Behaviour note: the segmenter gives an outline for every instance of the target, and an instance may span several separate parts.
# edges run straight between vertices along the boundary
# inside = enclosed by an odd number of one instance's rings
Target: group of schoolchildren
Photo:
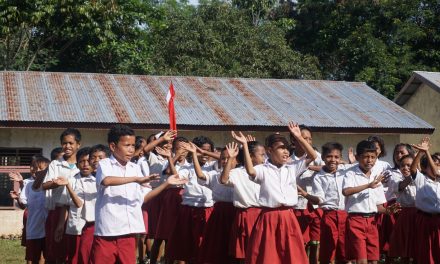
[[[320,153],[312,147],[312,134],[310,128],[289,122],[290,141],[280,133],[270,134],[263,145],[250,135],[244,135],[240,132],[231,132],[233,141],[219,151],[215,151],[213,142],[205,136],[199,136],[190,141],[171,130],[153,135],[146,139],[136,135],[132,129],[124,125],[115,125],[108,133],[108,146],[81,147],[81,133],[76,129],[68,128],[60,135],[61,151],[52,154],[52,161],[40,156],[34,157],[31,166],[31,179],[24,179],[17,173],[10,173],[11,179],[22,183],[21,193],[10,193],[22,208],[26,208],[24,240],[27,263],[129,263],[144,262],[144,254],[150,263],[158,263],[162,254],[165,263],[360,263],[377,263],[383,253],[387,253],[387,262],[397,257],[404,263],[440,263],[440,153],[430,154],[428,137],[416,145],[396,144],[393,155],[394,166],[378,159],[385,155],[384,141],[379,137],[373,136],[358,143],[355,151],[350,150],[347,162],[342,159],[343,146],[335,141],[324,144]]]

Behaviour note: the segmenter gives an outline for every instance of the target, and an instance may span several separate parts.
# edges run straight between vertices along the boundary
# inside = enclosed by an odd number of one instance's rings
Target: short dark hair
[[[122,136],[135,136],[135,133],[133,129],[132,129],[128,126],[120,124],[118,124],[114,126],[109,130],[107,140],[109,144],[112,143],[113,143],[117,144]]]
[[[79,143],[81,142],[81,134],[79,130],[75,128],[68,128],[64,130],[60,136],[60,142],[62,142],[63,138],[66,136],[70,135],[74,136],[76,142]]]
[[[270,134],[272,135],[267,136],[265,141],[266,143],[266,147],[270,147],[274,145],[275,143],[280,142],[284,143],[284,144],[287,148],[289,145],[289,144],[286,138],[280,134],[276,133],[274,134]]]
[[[106,156],[106,157],[110,157],[111,153],[109,147],[101,144],[98,144],[91,147],[90,147],[89,151],[89,155],[91,155],[97,152],[104,152]]]
[[[361,155],[367,152],[376,152],[376,147],[373,141],[363,140],[357,144],[356,151],[356,155]]]
[[[33,160],[32,159],[31,166],[35,168],[35,167],[39,167],[40,164],[44,164],[49,165],[51,161],[45,157],[40,155],[36,156]]]
[[[58,158],[57,157],[57,156],[64,151],[63,150],[61,147],[57,147],[55,148],[51,151],[50,156],[52,161]]]
[[[378,143],[381,150],[381,152],[378,158],[386,156],[386,152],[385,145],[383,138],[377,135],[374,135],[369,137],[368,136],[367,140],[373,142]]]
[[[299,125],[300,132],[301,131],[306,130],[310,132],[312,135],[312,131],[311,128],[303,124]]]
[[[80,149],[79,149],[77,153],[76,152],[76,156],[77,162],[82,158],[82,157],[87,155],[88,156],[90,152],[90,147],[84,147]]]
[[[421,158],[420,163],[420,165],[422,170],[426,170],[429,166],[429,161],[427,155],[425,155]],[[438,158],[434,155],[431,155],[431,157],[434,161],[435,160]]]
[[[398,162],[400,163],[398,164],[401,164],[403,160],[408,159],[409,158],[414,159],[414,156],[412,155],[405,155],[401,157]]]
[[[394,149],[393,152],[393,158],[394,168],[398,168],[398,163],[397,165],[395,159],[397,158],[395,157],[396,155],[395,153],[397,149],[401,147],[405,147],[408,152],[408,156],[409,154],[413,159],[415,154],[415,153],[411,146],[412,145],[410,145],[406,143],[398,143],[400,144],[396,144]],[[398,161],[399,163],[400,161],[400,160]],[[407,156],[406,154],[405,156]],[[402,158],[403,158],[402,156],[401,160]]]
[[[337,142],[326,142],[322,147],[322,152],[321,156],[324,157],[330,153],[330,152],[334,150],[338,150],[342,153],[343,148],[342,144],[341,144]]]
[[[136,136],[135,141],[135,148],[136,150],[140,149],[142,145],[142,141],[145,141],[146,143],[146,139],[142,136]]]
[[[264,145],[257,141],[252,141],[248,142],[248,149],[251,157],[252,156],[253,156],[259,146],[264,147]],[[239,152],[237,158],[237,162],[241,164],[244,164],[244,153],[243,148],[239,148]]]
[[[213,141],[209,138],[204,136],[197,136],[199,137],[195,137],[192,141],[195,145],[201,148],[204,144],[209,144],[210,146],[210,151],[214,151],[214,145]]]

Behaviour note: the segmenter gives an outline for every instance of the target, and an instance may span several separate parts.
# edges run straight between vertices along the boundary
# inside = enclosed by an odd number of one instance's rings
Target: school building
[[[77,73],[23,72],[0,72],[0,209],[0,217],[5,224],[0,226],[0,235],[6,233],[20,233],[22,210],[16,210],[8,196],[9,191],[13,187],[9,181],[6,172],[15,166],[23,172],[27,171],[31,155],[42,154],[48,157],[51,150],[59,145],[59,136],[62,130],[68,127],[75,127],[81,130],[83,138],[82,146],[106,142],[106,132],[113,124],[122,123],[135,128],[137,134],[147,136],[169,127],[166,97],[171,82],[176,92],[175,103],[178,134],[190,138],[203,134],[212,138],[216,145],[223,146],[231,140],[230,130],[246,131],[256,136],[258,140],[263,142],[266,135],[272,132],[286,133],[289,119],[312,128],[314,145],[319,149],[322,144],[329,141],[339,141],[346,149],[372,134],[382,135],[386,143],[388,155],[385,160],[391,161],[393,146],[409,135],[414,135],[417,140],[423,134],[432,134],[435,129],[432,125],[383,96],[362,82],[228,78],[153,76]]]

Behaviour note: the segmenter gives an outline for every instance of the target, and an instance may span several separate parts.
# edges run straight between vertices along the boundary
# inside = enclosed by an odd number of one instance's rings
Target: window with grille
[[[31,164],[32,158],[33,156],[38,155],[42,155],[42,149],[40,148],[0,148],[0,166],[28,166]]]

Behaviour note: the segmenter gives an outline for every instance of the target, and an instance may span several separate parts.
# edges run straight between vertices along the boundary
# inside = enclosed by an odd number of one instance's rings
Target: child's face
[[[209,156],[207,155],[203,155],[198,153],[197,155],[199,163],[202,165],[209,161]],[[207,151],[211,151],[211,145],[206,143],[207,144],[203,144],[200,148],[203,150]]]
[[[263,164],[265,160],[265,148],[262,146],[257,146],[254,152],[255,153],[251,153],[251,157],[253,165],[255,166],[256,165]]]
[[[341,160],[341,152],[337,149],[333,149],[323,157],[323,160],[325,164],[325,167],[331,172],[332,172],[336,171]]]
[[[403,176],[406,177],[410,176],[411,175],[410,168],[413,161],[413,159],[411,158],[405,158],[404,161],[403,159],[399,165],[399,169]]]
[[[268,148],[268,150],[271,162],[275,165],[281,165],[285,164],[288,160],[289,159],[289,155],[288,146],[286,146],[283,142],[279,141],[278,141]]]
[[[80,143],[76,141],[75,136],[73,135],[67,135],[65,136],[64,136],[61,142],[62,149],[65,157],[70,158],[73,154],[74,156],[80,147]]]
[[[89,162],[94,172],[95,171],[96,171],[100,160],[107,158],[107,156],[105,152],[101,151],[97,151],[93,153],[89,156]]]
[[[229,159],[230,158],[226,149],[222,151],[220,157],[220,163],[222,168],[224,168]],[[235,168],[237,164],[236,158],[234,158],[232,162],[232,168]]]
[[[129,161],[131,160],[134,154],[135,150],[135,136],[133,135],[124,135],[126,136],[121,136],[118,143],[116,144],[114,143],[110,143],[110,148],[115,158],[123,165],[124,165]]]
[[[376,150],[377,155],[378,157],[381,153],[382,152],[380,146],[378,142],[374,142]]]
[[[404,146],[400,146],[395,150],[394,154],[395,160],[393,161],[397,164],[399,164],[399,160],[404,156],[409,154],[407,148]]]
[[[365,172],[367,172],[371,170],[371,169],[374,165],[377,159],[377,151],[368,151],[356,156],[357,160],[359,163],[359,167]]]
[[[79,169],[82,176],[89,176],[92,172],[92,168],[90,165],[89,159],[89,155],[84,155],[80,157],[81,158],[77,161],[78,169]]]

